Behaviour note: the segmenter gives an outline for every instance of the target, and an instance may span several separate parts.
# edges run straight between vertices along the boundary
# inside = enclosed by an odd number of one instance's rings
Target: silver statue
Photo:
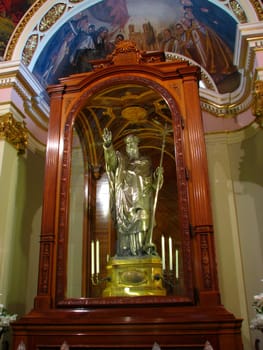
[[[152,232],[154,225],[154,204],[156,191],[161,188],[163,181],[163,169],[160,165],[153,174],[150,159],[144,156],[140,156],[138,146],[139,140],[137,136],[130,135],[125,138],[126,150],[126,154],[115,151],[112,142],[112,133],[106,127],[103,132],[103,144],[106,168],[109,181],[112,216],[115,223],[117,234],[117,256],[128,256],[157,255],[155,247],[152,241]]]

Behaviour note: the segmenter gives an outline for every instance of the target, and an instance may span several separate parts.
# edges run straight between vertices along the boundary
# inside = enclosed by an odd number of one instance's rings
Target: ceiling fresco
[[[228,12],[206,0],[165,0],[161,1],[155,0],[104,0],[82,10],[67,20],[54,34],[48,41],[35,63],[33,69],[33,73],[44,86],[57,83],[59,78],[71,74],[92,70],[90,60],[104,58],[113,51],[117,40],[127,39],[135,41],[139,49],[147,51],[159,50],[178,54],[191,60],[204,68],[213,80],[219,91],[223,93],[235,90],[239,84],[239,73],[233,63],[233,58],[237,21]]]

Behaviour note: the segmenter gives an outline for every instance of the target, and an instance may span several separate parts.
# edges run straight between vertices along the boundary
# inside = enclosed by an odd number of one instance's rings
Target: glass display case
[[[70,348],[109,349],[129,348],[148,349],[156,341],[165,349],[202,349],[206,341],[210,342],[214,349],[242,349],[240,333],[241,320],[237,319],[221,305],[218,287],[206,154],[198,90],[199,68],[180,61],[165,62],[163,52],[143,53],[130,42],[123,41],[110,57],[102,61],[92,62],[93,71],[60,79],[60,84],[49,87],[51,107],[46,160],[46,168],[40,249],[38,289],[33,310],[14,325],[14,348],[22,341],[32,349],[56,348],[66,341]],[[105,160],[105,142],[103,135],[105,128],[111,132],[112,144],[118,156],[127,151],[126,138],[132,134],[139,140],[138,148],[143,157],[151,161],[152,173],[160,166],[163,170],[161,185],[153,195],[153,209],[150,214],[151,231],[146,239],[155,249],[149,252],[144,245],[139,249],[142,235],[129,231],[124,241],[121,235],[126,233],[116,227],[116,210],[120,210],[120,205],[112,205],[111,188]],[[130,198],[138,194],[138,188],[134,190],[131,172],[125,172],[126,190]],[[138,207],[130,207],[130,215],[139,215]],[[126,243],[119,244],[120,240],[130,243],[129,253],[125,253]],[[121,195],[119,187],[115,194]]]

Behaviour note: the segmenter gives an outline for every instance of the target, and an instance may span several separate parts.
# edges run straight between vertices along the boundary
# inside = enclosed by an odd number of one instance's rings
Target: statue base
[[[110,259],[107,265],[107,285],[103,292],[103,297],[118,296],[145,296],[149,295],[156,296],[165,296],[167,291],[163,288],[162,263],[159,256],[146,256],[138,257],[114,257]]]

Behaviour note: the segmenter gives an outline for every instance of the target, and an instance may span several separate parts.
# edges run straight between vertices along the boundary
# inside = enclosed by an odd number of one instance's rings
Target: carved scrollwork
[[[120,42],[116,45],[115,53],[117,54],[119,53],[136,52],[140,52],[137,48],[135,42],[128,40],[124,40]]]
[[[128,40],[123,40],[117,44],[115,49],[112,54],[112,61],[114,64],[123,63],[122,60],[124,57],[126,63],[138,63],[142,60],[142,56],[140,52],[136,47],[136,43],[132,41]]]
[[[202,271],[204,284],[204,288],[207,290],[211,289],[212,287],[212,283],[211,270],[208,243],[208,238],[206,234],[202,234],[200,237],[201,258]]]

